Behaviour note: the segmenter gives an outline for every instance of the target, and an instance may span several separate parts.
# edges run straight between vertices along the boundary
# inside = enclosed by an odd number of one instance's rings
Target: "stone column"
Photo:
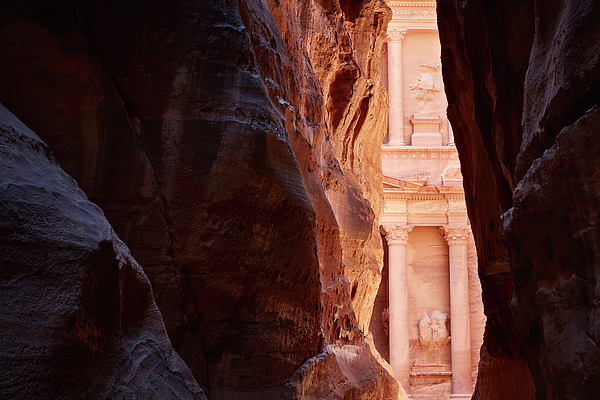
[[[471,399],[472,389],[471,360],[470,325],[467,249],[468,238],[471,233],[469,227],[461,226],[444,226],[442,231],[449,247],[451,314],[451,346],[452,368],[452,392],[451,399]]]
[[[388,29],[387,44],[388,42],[388,83],[389,105],[389,140],[388,145],[406,145],[404,137],[404,120],[403,97],[402,60],[402,41],[408,29]]]
[[[384,226],[385,234],[389,249],[389,330],[390,364],[393,369],[395,378],[400,382],[407,393],[410,391],[409,346],[408,312],[407,267],[406,247],[409,233],[414,227],[406,225],[399,225],[395,226]]]

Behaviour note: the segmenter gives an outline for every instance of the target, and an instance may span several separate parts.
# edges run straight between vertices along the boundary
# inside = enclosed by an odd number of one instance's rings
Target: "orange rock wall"
[[[342,376],[354,364],[357,372],[331,398],[355,392],[366,398],[397,394],[397,384],[374,360],[363,339],[379,282],[382,256],[379,221],[382,206],[379,147],[386,128],[387,99],[379,81],[379,58],[390,10],[382,3],[300,1],[294,2],[179,1],[165,7],[139,2],[40,1],[10,3],[0,22],[0,100],[45,140],[64,169],[73,176],[92,201],[99,205],[149,278],[171,342],[210,398],[276,397],[293,392],[302,398],[301,384],[317,392],[329,383],[320,372],[319,360],[338,360]],[[350,350],[325,348],[330,344],[348,344]],[[298,374],[322,377],[314,381],[298,380]]]
[[[438,11],[444,78],[449,105],[448,111],[460,156],[470,218],[478,251],[479,267],[487,323],[475,399],[588,399],[600,397],[600,353],[598,345],[598,275],[599,271],[597,210],[600,203],[596,189],[599,117],[597,105],[600,88],[600,25],[600,7],[595,2],[535,1],[520,0],[497,2],[439,0]]]
[[[379,147],[387,126],[387,97],[380,81],[380,59],[385,38],[385,28],[390,17],[389,10],[383,2],[375,1],[363,4],[351,1],[329,2],[288,2],[270,1],[269,5],[290,54],[290,61],[299,79],[299,91],[279,94],[293,106],[295,126],[289,136],[293,139],[297,134],[302,134],[303,141],[291,141],[298,159],[302,161],[306,145],[320,150],[311,152],[310,180],[316,180],[323,189],[329,204],[323,212],[316,211],[323,226],[330,225],[330,206],[339,232],[322,233],[320,242],[330,249],[321,258],[324,287],[336,286],[335,291],[350,290],[354,310],[361,330],[367,331],[376,290],[380,280],[383,255],[379,230],[379,222],[383,204],[381,198],[381,164]],[[326,290],[324,303],[338,303],[335,310],[326,306],[327,312],[343,315],[341,333],[331,333],[328,340],[354,340],[355,333],[346,332],[352,325],[352,317],[339,301],[339,294]],[[345,275],[351,287],[339,287],[339,273],[330,274],[339,268],[340,259],[345,266]],[[326,331],[334,328],[328,321]]]

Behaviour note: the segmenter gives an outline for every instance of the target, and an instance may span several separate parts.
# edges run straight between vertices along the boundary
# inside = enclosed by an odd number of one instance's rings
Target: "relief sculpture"
[[[443,182],[451,181],[462,180],[462,176],[460,164],[447,164],[443,170],[442,174],[442,178]]]
[[[441,65],[421,64],[419,66],[422,72],[420,74],[417,78],[417,82],[409,86],[409,90],[416,90],[415,98],[423,103],[422,109],[428,101],[432,100],[435,94],[441,91],[441,84],[436,83],[436,77],[439,73]]]
[[[438,310],[431,312],[431,316],[430,318],[425,310],[418,324],[419,343],[424,354],[443,348],[449,344],[451,339],[446,326],[447,319],[447,315]]]
[[[419,343],[423,352],[426,353],[431,351],[432,346],[432,342],[433,336],[431,326],[431,320],[426,311],[424,311],[422,316],[418,324]]]

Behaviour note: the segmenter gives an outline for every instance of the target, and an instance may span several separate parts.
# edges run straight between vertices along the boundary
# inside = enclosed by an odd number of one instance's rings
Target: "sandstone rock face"
[[[360,345],[328,345],[324,352],[306,362],[296,373],[292,379],[289,386],[294,389],[291,396],[285,398],[294,398],[311,400],[328,399],[351,399],[370,400],[391,398],[406,399],[404,392],[400,397],[396,395],[397,382],[385,371],[372,355],[367,343]]]
[[[87,199],[74,180],[59,167],[46,144],[0,104],[0,264],[2,268],[0,291],[0,377],[2,398],[80,399],[207,399],[189,369],[171,346],[159,311],[155,304],[150,283],[141,268],[114,232],[100,209]]]
[[[456,143],[460,153],[470,218],[477,244],[485,310],[488,318],[475,399],[521,398],[526,399],[587,399],[600,397],[598,294],[599,259],[598,207],[600,203],[597,186],[600,113],[598,102],[600,83],[600,6],[595,2],[543,1],[538,2],[519,0],[492,4],[478,1],[459,2],[446,0],[438,2],[438,17],[443,50],[442,56],[450,119],[457,134]]]
[[[269,6],[288,50],[291,67],[300,83],[289,85],[296,90],[286,91],[286,84],[274,90],[292,105],[294,126],[287,126],[295,154],[305,174],[317,216],[320,248],[327,249],[324,253],[320,252],[321,278],[325,290],[323,300],[326,341],[330,343],[360,342],[362,334],[356,328],[367,332],[376,293],[381,277],[383,258],[382,245],[379,232],[379,223],[383,209],[381,171],[380,144],[387,127],[387,97],[382,86],[379,63],[385,36],[385,28],[390,18],[389,10],[382,1],[373,1],[363,4],[355,2],[270,1]],[[348,308],[351,304],[355,315]],[[351,302],[346,299],[349,293]]]
[[[292,380],[302,364],[306,374],[324,370],[317,360],[340,360],[324,347],[329,344],[364,345],[363,331],[367,327],[380,276],[382,253],[378,226],[382,206],[379,148],[386,127],[386,98],[379,81],[379,56],[390,11],[382,2],[260,1],[178,1],[165,7],[139,2],[38,1],[11,1],[0,21],[0,100],[43,138],[56,155],[58,162],[102,210],[150,279],[170,340],[210,398],[271,398],[293,390],[307,380]],[[383,388],[387,396],[397,396],[397,385],[384,373],[376,374],[379,383],[365,385],[350,377],[365,359],[377,365],[362,349],[360,357],[346,357],[341,372],[357,385],[335,390],[342,397],[355,390],[368,394]],[[324,372],[320,381],[311,380],[313,391],[331,384]]]

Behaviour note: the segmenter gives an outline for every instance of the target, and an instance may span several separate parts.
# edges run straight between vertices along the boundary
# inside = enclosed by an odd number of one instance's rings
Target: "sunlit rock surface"
[[[8,399],[206,399],[187,366],[172,348],[160,313],[154,301],[150,282],[123,242],[119,240],[100,209],[87,199],[74,180],[59,167],[49,147],[0,104],[0,319],[0,397]]]
[[[444,76],[449,105],[449,116],[457,135],[455,139],[460,155],[470,218],[477,245],[487,324],[475,399],[583,399],[600,398],[599,306],[598,302],[600,262],[599,188],[600,112],[598,105],[600,80],[600,6],[592,1],[523,1],[493,2],[440,0],[438,10]]]
[[[64,169],[102,210],[148,276],[173,348],[179,353],[210,398],[275,398],[292,390],[300,398],[312,398],[298,386],[306,381],[296,379],[302,366],[303,376],[321,376],[311,382],[312,391],[332,385],[319,362],[342,365],[326,346],[347,344],[360,347],[360,357],[345,357],[340,371],[351,384],[336,388],[329,398],[342,398],[359,392],[370,398],[378,391],[395,398],[400,390],[364,347],[364,335],[379,282],[383,257],[378,229],[382,205],[379,146],[386,129],[387,101],[379,79],[379,56],[390,11],[383,2],[259,1],[177,1],[164,6],[138,1],[93,2],[41,0],[32,2],[15,1],[4,7],[0,24],[0,100],[44,139]],[[366,359],[375,378],[358,379]]]
[[[298,83],[290,83],[291,92],[285,83],[271,89],[291,104],[293,115],[288,117],[288,130],[296,157],[304,172],[317,217],[319,245],[325,252],[318,252],[324,291],[323,300],[326,340],[331,343],[362,342],[362,334],[356,331],[357,324],[363,332],[367,331],[380,278],[383,259],[382,244],[378,228],[383,206],[381,194],[382,190],[380,143],[387,128],[387,97],[380,80],[380,61],[390,10],[380,1],[364,2],[345,1],[335,2],[287,1],[269,1],[273,16],[282,34],[289,59]],[[349,310],[348,293],[356,316]],[[324,202],[323,192],[329,204]]]

